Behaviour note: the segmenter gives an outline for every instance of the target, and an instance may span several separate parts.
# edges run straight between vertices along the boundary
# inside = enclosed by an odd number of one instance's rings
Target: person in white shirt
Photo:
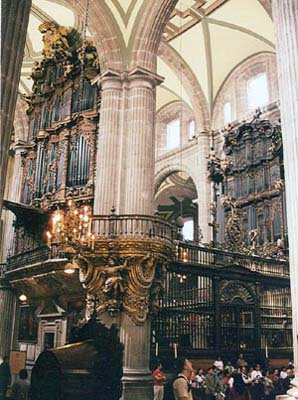
[[[217,356],[216,360],[214,361],[213,366],[217,368],[219,371],[223,371],[224,367],[223,361],[222,361],[220,356]]]
[[[280,379],[284,379],[287,378],[287,374],[286,367],[283,367],[280,373]]]
[[[257,364],[255,368],[252,372],[251,374],[251,378],[253,382],[259,382],[259,381],[263,376],[261,370],[261,368],[259,364]]]

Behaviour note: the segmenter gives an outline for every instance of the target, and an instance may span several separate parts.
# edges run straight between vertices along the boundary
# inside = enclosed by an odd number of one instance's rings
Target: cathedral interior
[[[0,233],[0,356],[24,354],[23,364],[30,372],[36,363],[50,363],[44,352],[51,349],[58,359],[74,360],[66,368],[88,368],[89,349],[84,329],[96,319],[98,326],[91,331],[102,338],[101,347],[111,346],[123,356],[123,400],[152,399],[151,367],[159,358],[169,371],[178,356],[187,356],[195,365],[208,366],[220,354],[223,359],[236,360],[241,352],[250,363],[270,361],[271,366],[280,367],[293,360],[298,374],[298,218],[297,209],[298,135],[298,2],[293,0],[20,0],[2,0],[2,59]],[[78,342],[82,345],[68,354],[68,346]]]

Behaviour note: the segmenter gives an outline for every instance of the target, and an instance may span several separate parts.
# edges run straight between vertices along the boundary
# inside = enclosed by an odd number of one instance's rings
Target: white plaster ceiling
[[[214,101],[218,92],[233,69],[251,55],[264,51],[274,51],[274,36],[272,20],[258,0],[179,0],[165,29],[163,40],[182,57],[182,61],[194,75],[206,98],[210,114],[214,108]],[[34,60],[41,57],[42,44],[42,36],[38,29],[39,24],[45,20],[53,20],[65,26],[69,26],[82,31],[82,24],[83,16],[76,15],[69,5],[68,0],[33,0],[26,45],[24,61],[19,89],[21,93],[28,93],[33,83],[28,78]],[[99,0],[105,3],[118,26],[127,50],[134,34],[134,27],[140,17],[144,3],[152,0]],[[166,78],[163,85],[157,89],[157,110],[175,100],[182,99],[192,107],[191,96],[182,83],[181,74],[162,59],[158,57],[157,72]]]

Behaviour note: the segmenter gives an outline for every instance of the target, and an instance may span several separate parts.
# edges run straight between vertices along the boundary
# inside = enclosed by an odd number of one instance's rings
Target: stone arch
[[[227,282],[223,284],[220,290],[219,297],[220,303],[225,304],[238,304],[255,305],[255,295],[249,286],[239,281],[233,281],[231,282]]]
[[[259,2],[263,7],[267,13],[270,17],[272,20],[272,5],[271,0],[259,0]]]
[[[198,190],[196,186],[196,181],[193,175],[193,171],[191,171],[189,167],[185,164],[172,164],[174,165],[169,165],[163,168],[155,174],[154,185],[154,193],[157,193],[158,189],[161,184],[167,177],[173,173],[178,172],[186,172],[190,177],[193,181],[196,188],[198,194]]]
[[[274,52],[266,51],[262,51],[251,55],[236,65],[230,72],[222,83],[216,95],[214,102],[214,109],[212,121],[212,129],[219,129],[224,127],[222,112],[223,105],[228,98],[231,98],[234,103],[234,107],[236,111],[235,120],[246,118],[249,112],[246,106],[246,98],[243,94],[244,86],[246,86],[246,80],[265,70],[268,76],[268,84],[271,101],[277,99],[278,93],[277,81],[271,78],[277,74],[276,67],[276,58]]]
[[[92,34],[93,40],[96,46],[102,72],[108,69],[122,72],[125,68],[126,61],[125,58],[125,46],[121,32],[108,7],[104,1],[90,1],[89,18],[89,30]],[[85,12],[85,7],[86,5],[84,1],[80,2],[76,0],[70,0],[70,5],[77,14],[84,16]]]
[[[141,67],[151,71],[156,72],[157,57],[157,53],[163,31],[178,0],[155,0],[154,2],[150,1],[146,1],[140,9],[137,20],[137,24],[131,37],[129,43],[129,49],[131,49],[130,69],[133,69],[137,67]]]
[[[182,83],[185,88],[190,95],[193,109],[195,111],[196,125],[204,130],[209,130],[210,126],[210,120],[207,100],[203,91],[195,75],[192,70],[185,61],[174,48],[173,48],[165,41],[161,40],[160,45],[158,51],[158,55],[174,72],[178,79],[182,79]]]

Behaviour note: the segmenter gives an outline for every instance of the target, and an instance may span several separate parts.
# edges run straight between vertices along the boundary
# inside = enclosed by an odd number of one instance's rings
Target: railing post
[[[260,282],[256,282],[255,291],[256,295],[255,298],[255,320],[254,322],[255,326],[255,330],[254,328],[255,333],[256,347],[255,345],[256,352],[256,356],[258,356],[259,357],[261,349],[261,317],[260,304],[261,286]]]
[[[214,276],[213,279],[213,295],[214,315],[214,329],[215,349],[218,354],[220,352],[221,344],[221,331],[220,310],[220,302],[219,295],[220,277],[218,276]]]
[[[117,220],[117,216],[115,214],[115,208],[116,207],[112,206],[111,211],[111,213],[109,217],[109,227],[108,236],[112,238],[116,237],[117,234],[116,229],[116,225],[115,227]]]

